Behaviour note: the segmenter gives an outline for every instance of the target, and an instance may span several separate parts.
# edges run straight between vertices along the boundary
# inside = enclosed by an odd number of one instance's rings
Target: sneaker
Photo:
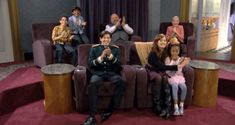
[[[179,116],[180,114],[179,109],[175,109],[174,113],[172,114],[175,116]]]
[[[180,115],[184,115],[184,110],[185,109],[181,108],[179,110]]]

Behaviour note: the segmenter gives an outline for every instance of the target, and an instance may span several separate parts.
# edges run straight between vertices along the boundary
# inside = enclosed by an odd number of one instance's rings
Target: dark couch
[[[78,48],[78,65],[75,70],[74,72],[74,76],[75,98],[76,108],[78,112],[83,113],[81,112],[85,112],[89,109],[88,108],[87,85],[89,81],[89,72],[87,69],[88,54],[92,44],[88,44],[84,45],[80,45]],[[126,90],[123,97],[120,108],[129,109],[127,108],[132,108],[134,105],[135,85],[135,81],[136,77],[135,69],[131,66],[126,64],[125,51],[123,46],[119,46],[120,50],[121,59],[122,67],[123,67],[122,76],[126,81],[127,87],[126,85]],[[99,88],[98,99],[98,109],[102,109],[107,108],[108,105],[110,101],[114,89],[114,85],[109,83],[110,82],[104,82],[104,85]]]

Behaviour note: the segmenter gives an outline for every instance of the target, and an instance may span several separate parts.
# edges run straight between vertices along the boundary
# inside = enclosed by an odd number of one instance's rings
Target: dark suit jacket
[[[97,44],[91,47],[88,60],[88,65],[92,73],[93,74],[101,76],[108,75],[110,75],[119,74],[121,70],[120,58],[119,47],[115,45],[109,45],[110,50],[113,55],[113,57],[110,61],[106,56],[103,61],[104,62],[99,63],[98,61],[98,57],[102,54],[103,50],[105,49],[103,45]]]

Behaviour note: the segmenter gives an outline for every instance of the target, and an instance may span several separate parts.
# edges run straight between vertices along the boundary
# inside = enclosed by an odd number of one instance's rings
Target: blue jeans
[[[90,43],[88,38],[84,32],[83,34],[79,34],[75,35],[72,41],[72,46],[76,48],[78,45],[83,44],[89,44]]]
[[[73,57],[71,59],[73,65],[76,65],[77,63],[77,56],[76,49],[73,48],[70,44],[66,44],[62,45],[62,44],[57,43],[55,44],[56,52],[56,63],[62,63],[62,60],[64,51]]]

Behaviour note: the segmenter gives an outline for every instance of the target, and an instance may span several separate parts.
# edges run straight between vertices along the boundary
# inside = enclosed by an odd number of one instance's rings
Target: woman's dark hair
[[[81,8],[76,6],[73,8],[72,7],[72,12],[76,10],[79,10],[77,11],[81,12]]]
[[[105,31],[102,31],[99,35],[99,36],[101,39],[104,35],[109,34],[111,38],[112,36],[113,35],[109,32],[104,30]]]
[[[158,41],[163,38],[166,37],[164,34],[159,34],[157,35],[156,35],[153,41],[153,45],[152,50],[157,56],[163,60],[165,60],[165,59],[167,56],[167,49],[166,48],[168,47],[166,47],[161,54],[160,49],[158,46]]]

